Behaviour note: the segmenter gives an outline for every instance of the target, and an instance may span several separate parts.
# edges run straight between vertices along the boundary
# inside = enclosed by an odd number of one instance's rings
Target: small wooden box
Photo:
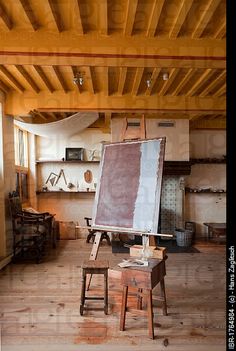
[[[151,250],[152,254],[153,255],[149,257],[155,258],[162,259],[165,257],[166,253],[166,249],[165,247],[149,246],[148,249]],[[142,249],[143,249],[142,245],[134,245],[130,247],[130,256],[137,257],[141,257],[142,255]]]

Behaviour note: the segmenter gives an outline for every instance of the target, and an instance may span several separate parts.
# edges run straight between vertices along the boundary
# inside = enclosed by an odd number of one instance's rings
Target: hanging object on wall
[[[58,176],[56,181],[54,185],[56,185],[58,182],[61,176],[63,176],[65,183],[67,186],[67,182],[65,176],[64,171],[65,170],[61,169]]]
[[[91,170],[86,170],[88,171],[84,172],[84,179],[87,183],[91,183],[93,178]]]
[[[58,176],[58,175],[52,172],[51,172],[48,177],[45,183],[46,185],[50,180],[51,185],[53,186],[55,181]],[[52,177],[53,176],[55,177]]]

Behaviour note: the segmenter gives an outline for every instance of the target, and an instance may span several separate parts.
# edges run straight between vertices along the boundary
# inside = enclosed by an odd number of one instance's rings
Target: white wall
[[[205,236],[207,232],[207,228],[202,224],[205,222],[226,222],[226,194],[202,193],[187,193],[185,197],[185,220],[196,222],[196,230],[198,236]],[[190,158],[205,158],[209,157],[214,158],[222,158],[223,155],[226,155],[226,131],[220,130],[195,130],[190,132]],[[191,175],[185,178],[186,186],[193,188],[197,187],[202,188],[222,189],[226,190],[226,168],[225,164],[194,164],[191,169]]]
[[[92,216],[93,205],[95,193],[86,193],[84,194],[79,192],[75,194],[71,193],[58,193],[60,194],[45,193],[37,195],[37,206],[39,211],[47,211],[56,214],[56,220],[61,221],[71,221],[78,222],[82,225],[86,224],[84,220],[84,216]],[[80,164],[72,163],[41,163],[36,166],[37,174],[37,182],[35,185],[35,190],[47,185],[48,190],[59,190],[59,188],[69,191],[62,176],[56,186],[51,186],[50,183],[44,184],[51,172],[58,174],[63,169],[67,182],[70,182],[76,186],[72,191],[89,189],[94,190],[94,183],[97,183],[99,168],[99,163],[94,164],[84,163]],[[102,145],[101,141],[110,141],[110,134],[105,134],[100,131],[93,129],[88,129],[68,139],[51,139],[40,137],[36,137],[36,160],[61,160],[65,155],[65,147],[81,147],[85,149],[85,159],[89,159],[89,150],[97,150],[95,154],[97,160],[100,158]],[[84,172],[91,169],[93,179],[91,184],[86,183],[84,179]]]
[[[174,127],[159,127],[158,124],[161,121],[166,121],[159,119],[146,119],[146,138],[166,137],[166,141],[165,160],[170,161],[189,161],[189,121],[186,119],[182,119],[174,120]],[[124,124],[124,119],[120,118],[112,119],[111,129],[112,131],[112,141],[120,141],[122,133],[122,128]]]

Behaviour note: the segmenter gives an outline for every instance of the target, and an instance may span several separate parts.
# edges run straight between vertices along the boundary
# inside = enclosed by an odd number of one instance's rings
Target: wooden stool
[[[160,282],[161,293],[161,297],[156,298],[163,302],[163,314],[167,316],[167,308],[165,290],[164,277],[166,274],[165,263],[167,256],[163,260],[153,259],[149,259],[149,265],[145,267],[133,267],[125,268],[122,272],[121,284],[123,285],[123,290],[121,310],[120,323],[120,329],[122,332],[125,328],[125,323],[126,311],[132,312],[132,310],[127,308],[128,287],[134,287],[138,289],[138,294],[137,309],[142,310],[142,300],[143,296],[147,296],[147,308],[148,322],[149,334],[150,338],[154,339],[153,313],[152,294],[152,289]]]
[[[108,272],[109,264],[107,260],[86,260],[88,261],[84,261],[81,267],[82,269],[82,285],[81,298],[80,311],[80,315],[83,315],[85,300],[104,300],[104,313],[108,315]],[[89,274],[103,274],[104,276],[104,296],[102,297],[86,297],[86,275]]]

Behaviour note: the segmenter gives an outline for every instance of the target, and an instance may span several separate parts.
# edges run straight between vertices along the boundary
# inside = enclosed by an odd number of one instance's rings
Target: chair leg
[[[166,299],[165,288],[164,277],[160,282],[161,296],[163,299],[163,308],[162,306],[163,311],[163,315],[167,316],[167,306]]]
[[[147,291],[147,300],[148,316],[148,323],[149,333],[149,337],[152,339],[154,339],[154,334],[153,317],[153,312],[152,295],[152,291],[151,289]]]
[[[86,282],[86,274],[83,270],[82,283],[81,297],[80,312],[81,317],[83,314],[85,299]]]
[[[120,324],[120,331],[124,331],[125,327],[125,320],[126,316],[127,302],[128,290],[128,286],[123,286],[122,304],[121,307]]]

